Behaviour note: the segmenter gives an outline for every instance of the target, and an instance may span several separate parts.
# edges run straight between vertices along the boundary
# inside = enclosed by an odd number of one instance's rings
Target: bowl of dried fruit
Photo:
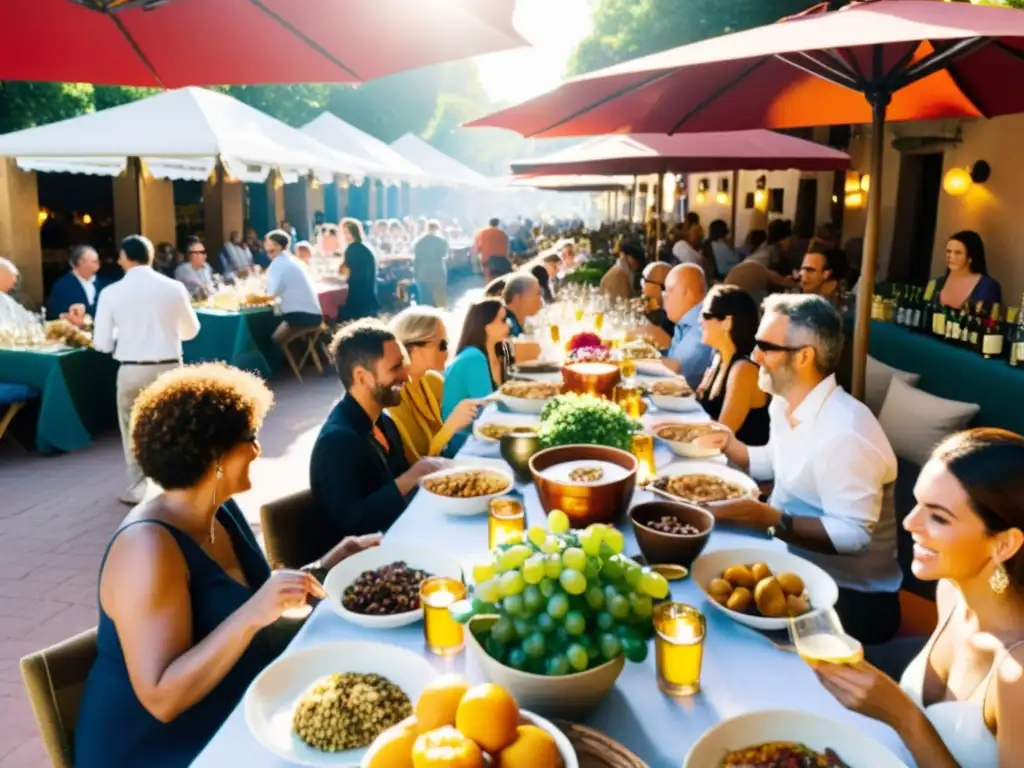
[[[491,466],[468,466],[461,464],[424,476],[420,482],[421,492],[437,498],[432,500],[440,510],[449,515],[466,516],[487,513],[490,500],[506,493],[513,487],[513,477],[509,471]]]
[[[432,576],[442,576],[462,580],[463,574],[459,562],[443,552],[420,546],[396,546],[384,544],[361,552],[346,559],[331,569],[324,582],[327,603],[343,618],[357,625],[377,629],[387,629],[405,626],[421,619],[424,614],[419,599],[420,582]]]
[[[689,567],[705,548],[714,525],[714,516],[709,512],[695,505],[683,502],[656,501],[638,504],[632,507],[629,515],[640,550],[650,564],[673,564]]]

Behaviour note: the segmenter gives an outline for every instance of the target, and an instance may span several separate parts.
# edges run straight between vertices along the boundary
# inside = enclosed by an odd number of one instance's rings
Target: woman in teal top
[[[442,405],[442,419],[447,419],[458,404],[466,399],[477,399],[485,397],[494,392],[504,381],[504,358],[501,349],[509,334],[505,308],[501,301],[496,299],[485,299],[471,306],[465,317],[456,357],[446,368]]]
[[[132,414],[132,445],[141,468],[165,490],[132,510],[112,538],[100,566],[97,657],[86,681],[76,726],[74,764],[79,768],[122,766],[181,768],[190,765],[237,705],[251,682],[283,649],[271,626],[287,609],[305,605],[308,596],[324,597],[319,581],[305,571],[271,571],[246,520],[231,497],[250,488],[249,469],[260,450],[256,434],[273,396],[259,378],[219,363],[181,368],[163,375],[137,397]],[[331,564],[379,540],[379,536],[344,541],[324,557],[323,564]]]

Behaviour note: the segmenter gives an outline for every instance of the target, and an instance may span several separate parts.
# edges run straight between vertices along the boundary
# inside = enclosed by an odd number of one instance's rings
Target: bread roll
[[[767,564],[763,563],[754,563],[750,569],[757,582],[758,582],[773,575]]]
[[[783,591],[788,595],[797,596],[801,596],[805,590],[805,585],[801,577],[795,573],[787,572],[783,572],[776,576],[778,582]]]
[[[756,586],[757,581],[750,569],[745,565],[735,565],[725,570],[722,577],[736,587],[744,587],[750,590]]]
[[[778,618],[786,616],[788,611],[785,596],[777,580],[772,576],[761,581],[756,585],[754,593],[755,604],[760,613],[767,618]]]
[[[737,587],[731,594],[726,602],[726,607],[733,611],[744,612],[749,608],[752,600],[752,596],[750,590],[744,587]]]

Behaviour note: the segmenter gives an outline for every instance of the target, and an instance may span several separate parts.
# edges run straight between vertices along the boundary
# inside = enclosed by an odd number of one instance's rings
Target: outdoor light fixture
[[[81,221],[83,225],[87,226],[91,225],[92,221],[93,221],[91,215],[86,213],[81,216]]]
[[[767,179],[765,175],[761,175],[755,181],[754,204],[757,209],[764,210],[767,203],[767,195],[766,191],[767,185]]]
[[[851,209],[855,209],[863,207],[864,201],[864,193],[858,189],[857,191],[847,193],[845,199],[845,207]]]
[[[856,171],[847,171],[844,187],[844,192],[849,195],[862,191],[860,174]]]
[[[982,160],[977,162],[969,169],[961,167],[955,167],[948,170],[943,178],[943,188],[946,193],[955,197],[965,196],[975,184],[983,184],[990,178],[991,168],[986,161]]]
[[[38,212],[38,223],[40,227],[46,222],[49,217],[49,213],[46,208],[41,208]]]
[[[706,199],[706,195],[710,188],[710,183],[707,177],[700,179],[698,186],[698,190],[696,198],[696,202],[699,204],[703,204]]]
[[[729,190],[729,180],[724,178],[719,181],[719,189],[716,198],[716,202],[720,205],[728,205],[730,201]]]
[[[860,190],[867,194],[870,190],[870,183],[871,179],[870,174],[863,174],[860,179]]]

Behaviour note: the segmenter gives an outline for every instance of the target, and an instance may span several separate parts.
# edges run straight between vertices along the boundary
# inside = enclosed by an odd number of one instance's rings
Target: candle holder
[[[706,632],[706,618],[696,609],[683,603],[668,602],[655,605],[652,618],[655,630],[655,651],[658,685],[666,693],[673,696],[688,696],[699,692],[704,640]]]
[[[424,614],[424,633],[426,646],[430,652],[440,656],[450,656],[461,652],[464,646],[464,633],[463,626],[455,621],[448,610],[452,604],[466,597],[466,586],[460,581],[446,577],[431,577],[422,582],[420,588],[420,600]]]

